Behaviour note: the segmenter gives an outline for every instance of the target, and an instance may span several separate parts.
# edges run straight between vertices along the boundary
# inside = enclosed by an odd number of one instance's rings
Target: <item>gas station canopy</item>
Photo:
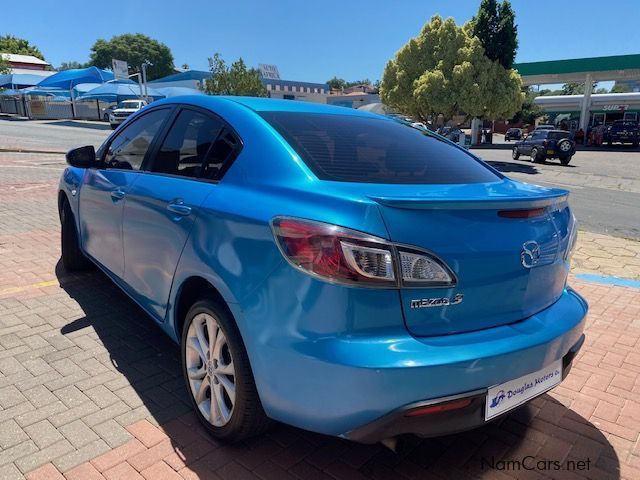
[[[634,55],[623,55],[574,59],[522,63],[514,64],[513,68],[517,70],[522,77],[522,81],[525,86],[577,82],[584,82],[588,74],[593,82],[636,79],[640,78],[640,54]]]

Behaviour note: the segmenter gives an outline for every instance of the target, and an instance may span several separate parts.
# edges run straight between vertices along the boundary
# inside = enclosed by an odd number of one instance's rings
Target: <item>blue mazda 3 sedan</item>
[[[440,137],[377,115],[326,105],[256,98],[196,96],[156,102],[127,119],[96,152],[91,146],[70,150],[59,188],[63,264],[69,271],[96,264],[180,345],[185,383],[198,417],[214,437],[234,441],[263,432],[275,420],[309,430],[368,443],[391,442],[401,434],[442,435],[483,425],[561,383],[582,343],[587,303],[567,285],[570,257],[576,241],[576,224],[564,190],[545,188],[510,180],[468,152]]]

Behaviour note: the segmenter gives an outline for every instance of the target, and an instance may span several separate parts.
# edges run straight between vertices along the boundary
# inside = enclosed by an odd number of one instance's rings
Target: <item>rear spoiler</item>
[[[388,207],[421,210],[441,209],[456,210],[522,209],[541,208],[564,203],[568,200],[569,192],[562,190],[558,190],[553,192],[538,196],[519,196],[507,197],[503,196],[472,198],[445,198],[376,196],[367,197],[377,203]]]

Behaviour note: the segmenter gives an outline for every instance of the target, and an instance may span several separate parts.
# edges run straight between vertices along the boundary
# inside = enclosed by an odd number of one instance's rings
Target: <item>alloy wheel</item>
[[[236,399],[236,378],[233,360],[227,339],[217,320],[212,315],[205,313],[200,313],[193,318],[187,333],[185,356],[187,374],[191,392],[202,415],[215,427],[221,427],[227,424],[231,419]]]

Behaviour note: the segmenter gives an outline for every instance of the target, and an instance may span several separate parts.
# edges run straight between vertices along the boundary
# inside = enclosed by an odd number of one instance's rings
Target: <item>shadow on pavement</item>
[[[64,126],[71,127],[84,128],[98,130],[106,130],[108,131],[112,129],[108,123],[97,123],[97,121],[91,122],[86,122],[70,120],[57,120],[55,121],[48,121],[42,123],[58,126]]]
[[[264,478],[290,478],[291,473],[300,478],[437,478],[503,477],[502,470],[518,478],[525,475],[532,478],[557,478],[556,463],[565,470],[568,460],[589,462],[589,478],[619,478],[619,462],[614,449],[595,426],[548,395],[544,395],[511,414],[476,430],[434,439],[405,438],[400,453],[394,453],[380,445],[364,445],[280,425],[265,435],[232,445],[222,444],[206,434],[193,413],[181,371],[179,349],[140,308],[115,286],[103,273],[96,271],[77,275],[66,273],[58,261],[56,272],[60,285],[82,308],[85,316],[66,325],[60,330],[63,335],[73,335],[92,326],[109,356],[112,367],[125,378],[118,389],[130,385],[143,404],[143,414],[155,418],[169,438],[170,446],[165,461],[177,470],[186,466],[200,478],[218,478],[211,472],[224,471],[224,478],[253,478],[248,470]],[[566,474],[571,478],[585,475],[584,470]]]
[[[503,173],[514,172],[528,174],[532,175],[536,175],[540,173],[532,164],[522,163],[516,163],[496,161],[484,160],[487,163],[496,169]]]

